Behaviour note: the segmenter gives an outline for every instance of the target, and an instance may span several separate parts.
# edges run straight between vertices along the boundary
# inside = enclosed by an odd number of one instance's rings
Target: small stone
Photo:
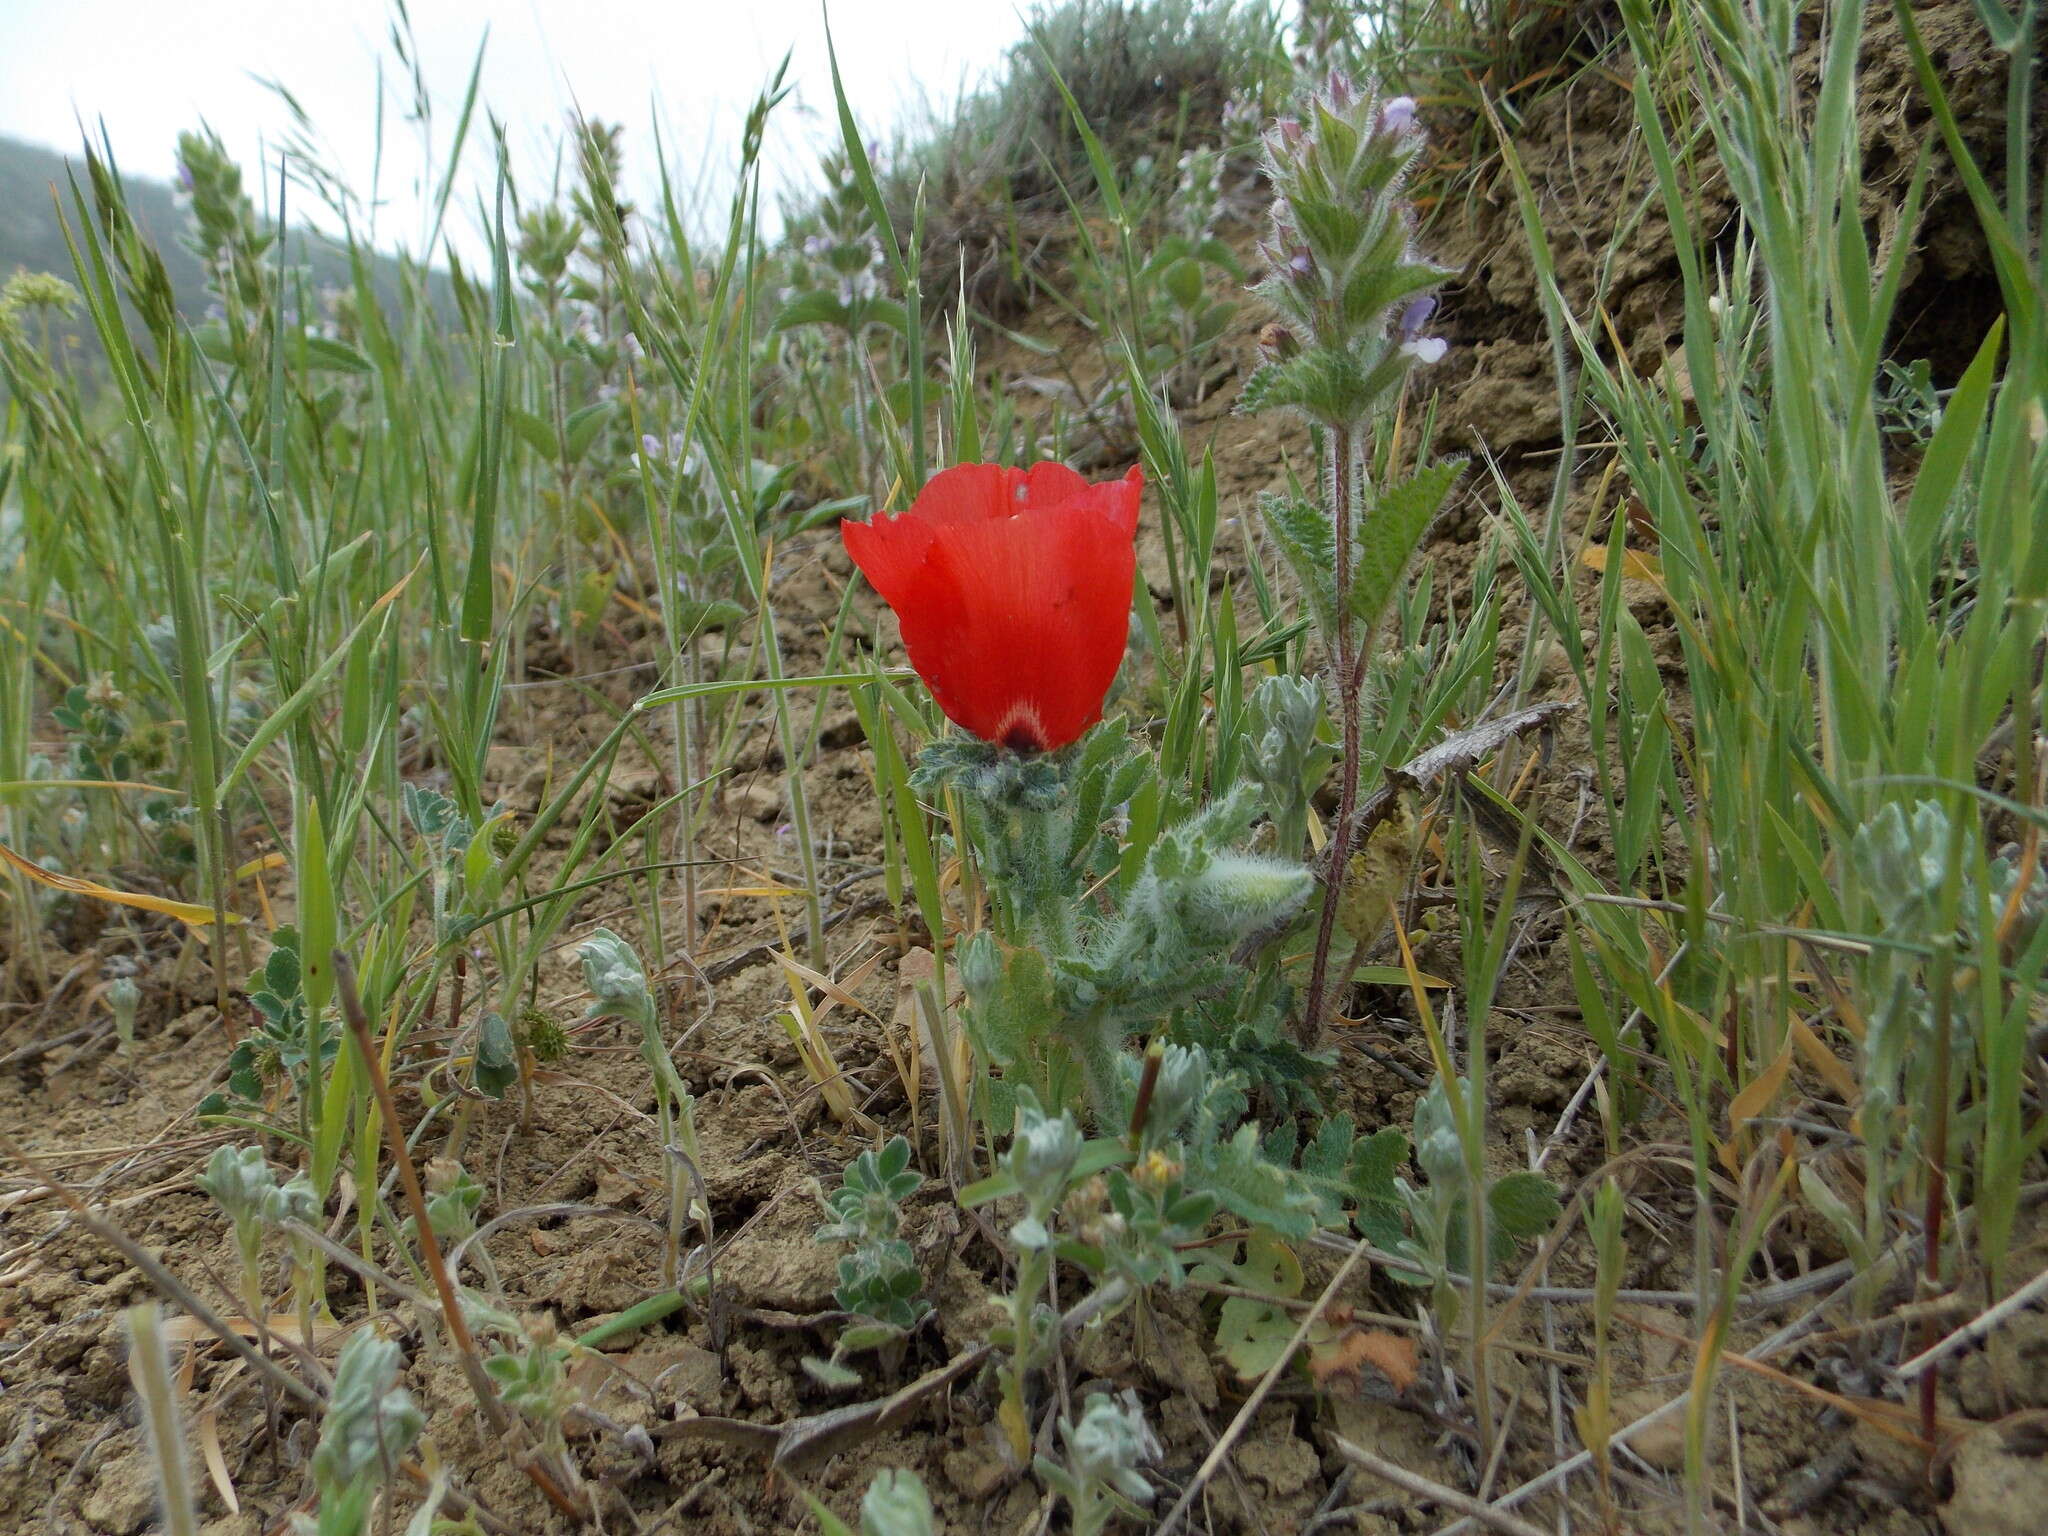
[[[1012,1475],[1007,1459],[996,1444],[993,1425],[985,1426],[986,1438],[970,1437],[969,1444],[945,1453],[943,1464],[946,1477],[963,1496],[971,1500],[985,1499],[997,1491]]]
[[[1868,1421],[1859,1419],[1851,1429],[1851,1441],[1864,1477],[1902,1497],[1915,1494],[1924,1484],[1927,1469],[1924,1455],[1902,1441],[1878,1429]]]
[[[866,740],[858,714],[848,710],[827,720],[820,733],[819,741],[824,748],[832,750],[842,750]]]
[[[1675,1413],[1631,1435],[1627,1442],[1628,1447],[1645,1462],[1659,1470],[1674,1471],[1683,1467],[1685,1454],[1685,1426],[1683,1413]],[[1614,1404],[1612,1423],[1619,1429],[1659,1409],[1676,1394],[1660,1388],[1644,1387],[1619,1395]]]
[[[779,785],[755,781],[728,790],[725,797],[727,806],[731,811],[764,825],[773,822],[781,813],[783,801]]]
[[[816,1207],[805,1208],[792,1201],[782,1201],[743,1227],[717,1261],[719,1284],[745,1305],[809,1314],[833,1308],[840,1245],[815,1241],[819,1217]]]
[[[1943,1528],[1953,1536],[2036,1536],[2041,1529],[2042,1511],[2048,1508],[2048,1459],[2023,1425],[2013,1437],[1992,1426],[1965,1435],[1951,1464],[1955,1493],[1939,1512]]]
[[[635,1375],[655,1383],[658,1399],[687,1405],[701,1413],[717,1413],[721,1407],[724,1383],[719,1358],[716,1353],[698,1345],[685,1343],[634,1356],[630,1363]]]
[[[142,1527],[156,1511],[157,1491],[155,1472],[146,1452],[140,1449],[99,1465],[93,1486],[80,1509],[88,1528],[114,1536],[128,1536]]]

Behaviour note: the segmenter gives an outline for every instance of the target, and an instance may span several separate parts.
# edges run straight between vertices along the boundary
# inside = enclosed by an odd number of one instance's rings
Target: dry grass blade
[[[1418,1497],[1430,1500],[1457,1511],[1506,1536],[1552,1536],[1548,1532],[1512,1514],[1428,1479],[1375,1455],[1340,1437],[1332,1437],[1340,1453],[1355,1465],[1377,1477]]]

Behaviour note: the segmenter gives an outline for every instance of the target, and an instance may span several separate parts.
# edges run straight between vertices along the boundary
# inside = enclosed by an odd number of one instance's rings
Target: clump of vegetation
[[[2007,181],[1981,175],[1911,9],[1623,0],[1611,39],[1579,7],[1303,5],[1297,17],[1209,0],[1078,0],[1051,10],[944,132],[880,152],[844,102],[822,193],[775,237],[758,225],[763,137],[786,82],[760,91],[721,227],[695,229],[672,182],[644,209],[621,197],[634,136],[579,119],[546,189],[494,161],[487,271],[356,248],[332,292],[216,138],[181,140],[188,234],[217,313],[193,315],[103,144],[65,195],[66,271],[0,287],[0,892],[6,1004],[51,1033],[5,1058],[53,1080],[115,1039],[109,1081],[197,1100],[142,1166],[189,1151],[235,1315],[216,1312],[205,1266],[126,1237],[132,1207],[61,1183],[41,1142],[8,1209],[60,1204],[216,1341],[174,1371],[156,1309],[129,1314],[132,1369],[172,1531],[214,1496],[326,1536],[684,1520],[722,1477],[671,1487],[677,1456],[764,1456],[833,1531],[897,1536],[969,1518],[964,1486],[1080,1532],[1183,1521],[1274,1395],[1358,1475],[1513,1530],[1550,1497],[1619,1531],[1641,1516],[1623,1448],[1660,1415],[1681,1419],[1685,1520],[1705,1531],[1740,1459],[1714,1456],[1726,1364],[1820,1397],[1941,1466],[1964,1414],[2004,1411],[2007,1381],[1952,1400],[1959,1360],[2037,1299],[2048,801],[2039,658],[2048,608],[2048,310],[2030,173],[2036,7],[1972,7],[2012,65]],[[1524,508],[1508,464],[1443,452],[1466,336],[1415,185],[1462,174],[1425,129],[1471,108],[1519,214],[1559,393],[1550,508]],[[1677,262],[1667,353],[1572,281],[1515,121],[1596,44],[1630,60],[1630,137]],[[2002,312],[1956,379],[1888,351],[1928,174],[1871,224],[1857,62],[1890,24],[1985,237]],[[871,1440],[907,1460],[948,1397],[996,1425],[944,1457],[944,1485],[896,1469],[830,1485],[832,1459]],[[1331,1430],[1363,1393],[1422,1417],[1447,1454],[1425,1476]],[[1639,1299],[1674,1317],[1683,1383],[1627,1414]],[[1468,576],[1419,558],[1444,507],[1484,504]],[[1197,1448],[1185,1406],[1219,1365],[1239,1386]],[[825,1219],[760,1262],[783,1199],[810,1190]],[[283,1470],[270,1485],[218,1443],[233,1413]],[[434,184],[489,150],[465,101]],[[51,338],[75,315],[99,338],[104,383]],[[1584,1067],[1531,1088],[1525,1044],[1538,1037]],[[767,1025],[742,974],[761,965],[788,994]],[[351,207],[295,140],[291,171]]]

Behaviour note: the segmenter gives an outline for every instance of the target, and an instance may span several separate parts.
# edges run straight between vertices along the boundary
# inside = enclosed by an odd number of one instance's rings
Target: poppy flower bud
[[[1312,876],[1298,865],[1249,855],[1225,854],[1215,857],[1204,872],[1189,882],[1182,904],[1182,920],[1186,932],[1198,943],[1225,945],[1288,917],[1306,901],[1313,884]]]
[[[958,961],[960,979],[970,1001],[977,1004],[985,1002],[1002,979],[1003,966],[993,935],[982,929],[969,937],[962,947]]]

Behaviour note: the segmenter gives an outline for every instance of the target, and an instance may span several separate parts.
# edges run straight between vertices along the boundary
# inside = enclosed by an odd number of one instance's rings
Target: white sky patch
[[[449,218],[449,233],[468,262],[488,250],[476,209],[492,183],[487,108],[505,124],[515,177],[529,200],[551,185],[570,109],[626,125],[626,191],[647,209],[659,196],[651,125],[658,121],[676,182],[699,206],[698,226],[722,229],[747,110],[787,49],[794,89],[775,114],[765,152],[765,215],[778,192],[816,184],[818,153],[839,138],[818,0],[412,0],[411,22],[434,111],[426,130],[411,118],[411,80],[389,41],[396,8],[378,0],[0,0],[0,134],[75,153],[82,121],[95,135],[102,120],[124,173],[170,179],[178,131],[209,123],[239,160],[259,205],[274,197],[276,151],[295,126],[269,80],[287,89],[309,117],[323,158],[367,207],[375,186],[377,244],[418,248],[453,136],[471,66],[488,29],[479,102]],[[843,78],[862,129],[879,138],[927,104],[943,113],[963,90],[983,80],[1025,28],[1011,0],[835,0],[830,15]],[[293,193],[293,212],[333,229],[306,193]]]

